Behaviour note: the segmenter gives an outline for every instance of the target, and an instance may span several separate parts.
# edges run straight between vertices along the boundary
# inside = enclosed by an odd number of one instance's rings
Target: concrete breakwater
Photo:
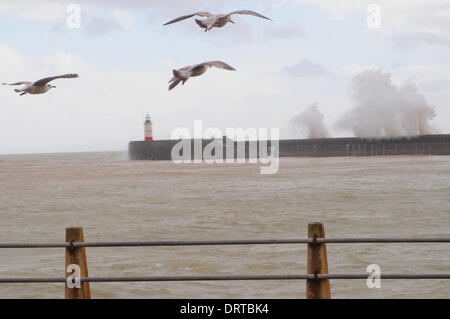
[[[313,139],[297,139],[281,140],[277,143],[270,141],[231,141],[224,138],[217,147],[222,147],[224,157],[231,154],[235,158],[247,158],[251,155],[251,150],[257,150],[256,154],[261,153],[270,155],[272,146],[278,148],[279,157],[320,157],[343,156],[372,156],[395,155],[450,155],[450,134],[440,134],[438,135],[426,135],[411,137],[373,138],[335,138]],[[129,143],[128,152],[130,160],[171,160],[172,150],[181,140],[154,140],[152,141],[133,141]],[[195,147],[199,148],[203,151],[213,140],[192,140],[190,144],[191,158],[194,158]]]

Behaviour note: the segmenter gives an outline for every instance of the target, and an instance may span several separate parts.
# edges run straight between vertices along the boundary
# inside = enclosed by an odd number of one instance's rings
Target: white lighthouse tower
[[[153,140],[153,136],[152,125],[153,124],[149,115],[150,114],[147,114],[145,120],[144,124],[145,130],[145,141],[151,141]]]

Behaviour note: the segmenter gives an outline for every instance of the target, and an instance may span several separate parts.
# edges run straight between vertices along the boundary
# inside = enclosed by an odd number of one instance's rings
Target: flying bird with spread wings
[[[175,87],[182,81],[182,85],[191,77],[200,76],[206,72],[208,68],[213,67],[229,70],[235,71],[235,69],[229,65],[221,61],[209,61],[211,62],[206,62],[198,64],[191,66],[184,67],[177,70],[173,70],[173,76],[169,83],[171,83],[168,90],[172,90]]]
[[[235,23],[231,18],[232,15],[237,14],[244,14],[251,15],[265,19],[270,20],[271,19],[260,14],[256,12],[248,10],[241,10],[237,11],[234,11],[230,13],[226,14],[212,14],[208,12],[197,12],[192,14],[179,17],[164,24],[163,26],[175,23],[195,16],[206,17],[206,19],[201,20],[196,18],[195,21],[200,27],[205,29],[205,32],[209,31],[213,28],[221,28],[225,26],[228,22]]]
[[[45,93],[51,89],[57,87],[49,84],[48,83],[56,79],[65,78],[77,78],[80,76],[77,74],[66,74],[62,75],[44,78],[35,82],[28,82],[6,83],[1,83],[4,85],[24,85],[24,87],[20,89],[15,89],[15,92],[21,93],[20,96],[27,94],[41,94]]]

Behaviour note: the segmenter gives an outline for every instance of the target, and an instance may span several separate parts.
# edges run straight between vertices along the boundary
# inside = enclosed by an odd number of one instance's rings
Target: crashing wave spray
[[[302,112],[296,116],[291,120],[291,123],[302,130],[305,134],[307,138],[326,138],[331,137],[328,130],[324,123],[324,117],[318,108],[317,102],[308,107]]]
[[[356,106],[348,112],[343,115],[337,123],[337,127],[341,129],[351,129],[356,137],[373,137],[412,136],[435,133],[434,130],[429,123],[436,115],[434,107],[428,104],[424,96],[419,93],[415,84],[408,84],[399,88],[391,82],[390,74],[384,73],[379,70],[368,70],[356,75],[352,81],[350,89],[353,97],[356,102]]]

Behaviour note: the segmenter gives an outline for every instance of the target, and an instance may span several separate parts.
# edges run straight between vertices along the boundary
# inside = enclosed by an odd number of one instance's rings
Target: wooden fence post
[[[326,244],[313,243],[308,245],[307,260],[307,274],[328,274],[328,266],[327,257]],[[330,286],[329,279],[314,279],[312,280],[307,280],[306,285],[306,299],[330,299],[331,297]],[[325,234],[324,225],[321,223],[310,223],[308,226],[308,238],[325,238]]]
[[[71,274],[71,272],[67,272],[68,266],[74,264],[80,266],[80,272],[81,278],[88,278],[88,272],[86,254],[85,247],[67,247],[66,252],[65,262],[66,270],[65,268],[66,278]],[[88,282],[81,283],[81,288],[69,288],[66,281],[65,290],[65,299],[91,299],[90,286]],[[66,242],[84,242],[83,228],[66,228]]]

